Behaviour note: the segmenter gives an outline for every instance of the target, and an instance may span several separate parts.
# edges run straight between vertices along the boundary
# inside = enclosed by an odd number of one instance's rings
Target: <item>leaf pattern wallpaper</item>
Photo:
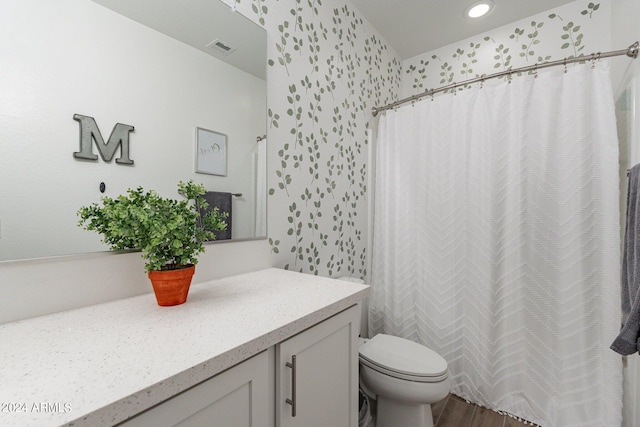
[[[347,0],[222,0],[267,30],[268,122],[268,232],[273,266],[307,273],[333,277],[344,275],[367,278],[368,209],[371,190],[368,185],[370,171],[368,129],[377,125],[370,109],[428,89],[514,67],[609,49],[609,39],[602,39],[602,28],[609,28],[610,6],[578,0],[553,10],[506,26],[464,41],[403,61]]]
[[[400,60],[367,22],[362,19],[349,2],[336,0],[224,0],[231,6],[266,28],[268,35],[267,95],[268,101],[268,231],[274,266],[287,269],[326,276],[366,276],[369,175],[367,129],[374,123],[370,108],[396,100],[400,90],[401,74]]]
[[[551,10],[507,25],[487,33],[405,60],[403,64],[402,98],[443,86],[494,73],[550,61],[581,56],[610,49],[609,31],[602,30],[610,28],[610,2],[595,3],[579,0]],[[502,79],[508,81],[509,75]],[[464,86],[457,89],[464,90]]]

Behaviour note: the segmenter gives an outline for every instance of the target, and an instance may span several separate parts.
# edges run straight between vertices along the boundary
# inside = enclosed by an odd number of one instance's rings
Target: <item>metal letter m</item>
[[[129,133],[135,130],[133,126],[117,123],[114,128],[106,144],[99,130],[94,118],[78,114],[74,114],[73,119],[80,123],[80,151],[73,154],[74,158],[90,160],[97,160],[98,156],[93,153],[92,146],[94,140],[101,157],[106,162],[110,162],[112,159],[118,146],[121,146],[121,157],[116,159],[116,163],[131,165],[135,162],[129,158]]]

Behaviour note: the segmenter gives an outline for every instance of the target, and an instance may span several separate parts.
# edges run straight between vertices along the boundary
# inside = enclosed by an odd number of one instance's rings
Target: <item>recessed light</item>
[[[465,11],[465,15],[471,18],[478,18],[486,15],[492,11],[494,7],[494,2],[490,0],[486,0],[482,1],[476,2],[467,7]]]

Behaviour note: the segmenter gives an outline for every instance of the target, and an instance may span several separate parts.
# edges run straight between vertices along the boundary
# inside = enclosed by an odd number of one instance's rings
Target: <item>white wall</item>
[[[13,321],[149,293],[150,304],[155,304],[155,299],[150,282],[144,271],[144,263],[139,253],[118,254],[103,252],[76,256],[2,263],[0,267],[0,324]],[[249,241],[214,243],[206,246],[206,253],[200,256],[192,286],[206,281],[271,267],[267,239]]]
[[[612,44],[614,49],[620,49],[625,48],[633,43],[640,40],[640,3],[636,0],[616,0],[612,2],[611,25],[611,36]],[[620,85],[624,83],[625,77],[631,69],[640,70],[638,60],[632,61],[625,57],[621,57],[612,61],[612,78],[614,86],[614,93],[620,93]]]
[[[88,0],[22,0],[1,3],[0,8],[0,56],[4,59],[0,71],[0,138],[2,145],[0,160],[0,260],[79,253],[102,248],[99,235],[78,228],[76,212],[80,206],[99,201],[99,182],[105,182],[107,196],[116,196],[131,187],[142,186],[155,189],[164,195],[177,198],[177,181],[192,179],[204,183],[207,189],[243,193],[244,198],[234,199],[234,237],[252,237],[241,230],[253,230],[252,154],[257,136],[266,133],[266,85],[264,81],[184,44],[141,25]],[[79,123],[72,119],[75,113],[94,117],[106,141],[116,122],[131,125],[136,129],[130,135],[130,156],[136,165],[125,166],[110,162],[76,160],[72,154],[79,149]],[[194,134],[197,126],[228,135],[228,177],[194,173]]]
[[[213,190],[252,193],[251,162],[256,136],[266,133],[265,82],[183,44],[122,17],[88,0],[23,0],[0,3],[0,108],[0,260],[82,252],[87,243],[98,249],[99,236],[76,227],[76,209],[99,199],[98,183],[106,182],[106,195],[115,196],[127,188],[142,185],[177,198],[177,181],[192,178]],[[139,254],[90,253],[83,255],[0,262],[0,323],[46,314],[146,293],[153,294]],[[209,244],[198,265],[193,283],[270,267],[270,248],[266,240]],[[79,149],[79,124],[71,118],[77,113],[94,117],[105,139],[117,122],[136,126],[131,136],[131,156],[136,165],[130,168],[113,163],[77,161],[72,154]],[[194,173],[194,127],[202,127],[229,135],[229,170],[239,172],[224,178]],[[243,213],[236,203],[248,203],[249,198],[234,201],[235,215]],[[53,218],[65,219],[54,225]],[[45,224],[46,233],[37,226]],[[243,220],[234,218],[236,226]]]
[[[628,75],[622,79],[619,94],[616,98],[616,113],[618,136],[620,144],[620,181],[621,243],[624,237],[626,222],[626,211],[627,207],[626,198],[628,183],[625,171],[632,165],[640,162],[640,116],[637,109],[640,104],[640,72]],[[638,427],[640,396],[638,386],[640,377],[638,356],[623,357],[623,370],[624,376],[623,391],[623,427]]]
[[[631,89],[626,104],[628,108],[624,123],[618,123],[625,128],[619,130],[619,136],[625,144],[621,146],[621,179],[624,199],[626,192],[626,185],[624,169],[634,165],[640,163],[640,100],[640,65],[639,60],[631,61],[620,57],[614,64],[612,71],[615,93],[620,97],[626,88]],[[612,44],[619,46],[625,46],[635,41],[640,41],[640,4],[635,0],[614,0],[612,8]],[[640,362],[638,354],[624,358],[623,368],[624,372],[623,395],[623,427],[640,427]],[[625,199],[621,206],[626,207]],[[621,212],[624,216],[625,209]]]

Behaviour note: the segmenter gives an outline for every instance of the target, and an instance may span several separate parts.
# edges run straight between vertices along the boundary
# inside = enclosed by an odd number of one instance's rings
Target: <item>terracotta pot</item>
[[[195,265],[189,264],[173,270],[149,271],[148,276],[151,281],[155,294],[157,302],[159,306],[172,306],[181,304],[186,301],[193,275],[195,271]]]

